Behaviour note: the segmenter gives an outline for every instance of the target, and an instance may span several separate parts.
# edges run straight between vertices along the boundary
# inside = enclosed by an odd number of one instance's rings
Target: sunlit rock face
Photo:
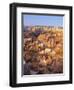
[[[24,74],[51,74],[63,73],[63,29],[62,27],[58,27],[44,26],[33,26],[31,27],[27,27],[28,30],[24,31],[23,34],[24,32],[23,36],[24,34],[23,39],[23,57],[25,62],[24,67]],[[25,72],[26,66],[27,68],[26,73]],[[28,73],[27,71],[28,69]]]

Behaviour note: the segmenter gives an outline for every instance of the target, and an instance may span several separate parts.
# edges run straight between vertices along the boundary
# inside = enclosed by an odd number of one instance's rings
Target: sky
[[[30,15],[26,14],[23,14],[23,22],[24,26],[34,26],[39,25],[44,26],[42,25],[47,26],[59,26],[63,27],[63,16],[51,15],[34,15],[30,14],[32,15],[28,14]]]

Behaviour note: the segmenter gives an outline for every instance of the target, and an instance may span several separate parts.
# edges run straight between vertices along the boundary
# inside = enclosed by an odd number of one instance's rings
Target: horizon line
[[[59,27],[63,28],[63,26],[56,26],[44,25],[27,25],[23,27],[34,27],[38,26],[43,27]]]

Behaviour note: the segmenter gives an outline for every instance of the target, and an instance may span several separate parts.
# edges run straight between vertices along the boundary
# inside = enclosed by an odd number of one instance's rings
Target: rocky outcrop
[[[25,61],[26,65],[24,66],[28,65],[27,67],[29,70],[29,74],[52,74],[59,73],[63,73],[63,28],[61,27],[53,27],[43,26],[39,27],[41,26],[37,27],[39,26],[36,26],[32,27],[27,27],[27,30],[29,28],[28,32],[26,29],[26,32],[24,32],[24,36],[23,41],[24,41],[23,46],[23,57]],[[30,65],[27,64],[30,63]],[[24,70],[25,72],[25,67]],[[26,74],[28,74],[27,72]]]

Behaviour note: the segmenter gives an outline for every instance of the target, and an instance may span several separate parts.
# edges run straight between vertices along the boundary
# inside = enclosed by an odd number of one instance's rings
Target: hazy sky
[[[23,14],[23,22],[24,26],[31,26],[40,25],[53,26],[59,26],[63,27],[63,16],[59,16],[51,15],[33,15]]]

